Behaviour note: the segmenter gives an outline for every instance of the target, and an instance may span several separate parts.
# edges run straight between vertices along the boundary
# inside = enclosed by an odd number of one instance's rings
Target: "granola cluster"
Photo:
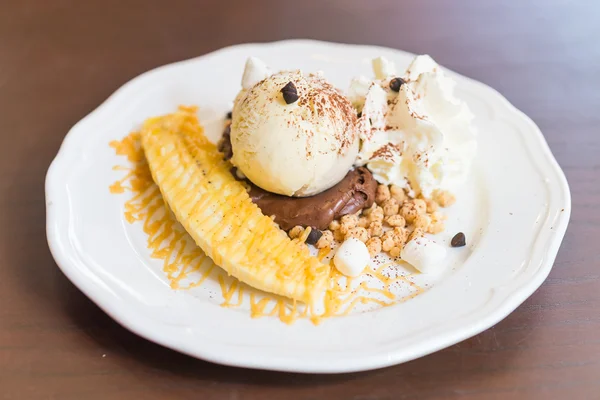
[[[446,191],[438,191],[434,192],[431,199],[412,198],[400,187],[393,185],[384,185],[380,184],[377,189],[377,193],[374,205],[356,214],[348,214],[331,223],[328,230],[324,230],[315,245],[319,249],[332,246],[337,242],[342,242],[352,236],[365,243],[372,257],[383,251],[387,253],[392,257],[398,257],[403,246],[415,237],[422,236],[426,233],[436,234],[445,230],[444,221],[446,217],[440,212],[438,208],[451,206],[455,201],[454,195]],[[306,230],[300,226],[296,226],[288,232],[290,238],[302,238]]]

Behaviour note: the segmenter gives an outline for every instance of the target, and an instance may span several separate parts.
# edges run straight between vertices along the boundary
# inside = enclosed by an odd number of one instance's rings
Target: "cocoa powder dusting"
[[[395,155],[397,154],[401,156],[403,152],[401,145],[396,145],[392,143],[388,143],[375,151],[370,159],[374,159],[378,158],[383,159],[387,161],[393,161]]]

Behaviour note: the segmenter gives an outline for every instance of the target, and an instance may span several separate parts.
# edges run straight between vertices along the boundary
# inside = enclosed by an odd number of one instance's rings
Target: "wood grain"
[[[191,398],[214,399],[450,399],[600,399],[600,257],[596,251],[600,237],[600,45],[600,5],[599,1],[534,0],[512,1],[503,0],[303,1],[190,1],[95,0],[83,1],[3,0],[0,7],[0,349],[0,399],[128,399]],[[298,37],[387,46],[433,55],[441,64],[495,87],[539,124],[571,185],[573,208],[571,223],[550,277],[530,299],[502,322],[482,334],[450,348],[407,364],[365,373],[328,376],[285,374],[222,367],[186,357],[138,338],[116,324],[85,297],[59,271],[49,253],[45,239],[44,175],[67,130],[121,85],[143,71],[166,63],[197,56],[224,46],[249,41],[266,41]]]

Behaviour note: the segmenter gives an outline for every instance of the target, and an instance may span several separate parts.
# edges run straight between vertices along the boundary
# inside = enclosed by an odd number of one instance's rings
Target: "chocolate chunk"
[[[406,83],[402,78],[396,77],[391,80],[389,86],[392,91],[399,92],[401,86],[405,83]]]
[[[228,120],[229,119],[232,119],[232,111],[229,111],[226,116]]]
[[[464,233],[460,232],[459,231],[451,240],[451,246],[454,247],[462,247],[466,245],[466,238]]]
[[[220,152],[224,154],[224,160],[228,160],[232,158],[233,154],[230,135],[230,128],[231,127],[227,126],[221,138],[218,143],[218,147],[217,147]]]
[[[357,118],[361,118],[362,116],[362,112],[358,112],[357,117]]]
[[[299,97],[297,93],[297,90],[293,82],[289,81],[281,90],[282,94],[286,104],[290,104],[295,102],[297,101]]]
[[[323,233],[319,230],[311,226],[311,230],[305,242],[308,244],[315,245],[319,240],[322,237]]]

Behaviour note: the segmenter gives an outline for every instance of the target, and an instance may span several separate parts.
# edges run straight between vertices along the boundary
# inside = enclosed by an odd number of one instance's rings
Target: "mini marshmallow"
[[[257,83],[270,76],[272,73],[265,63],[261,60],[255,57],[249,57],[246,62],[244,71],[242,79],[242,85],[243,89],[249,89]]]
[[[343,242],[337,251],[334,257],[334,264],[338,271],[343,274],[350,277],[356,277],[361,273],[370,261],[370,254],[365,244],[356,238],[349,238]]]
[[[410,264],[422,273],[435,273],[441,270],[442,264],[447,252],[445,248],[430,239],[423,237],[419,237],[408,242],[401,251],[401,259]]]
[[[383,80],[388,77],[395,76],[396,70],[394,63],[384,57],[377,57],[372,62],[372,67],[375,74],[376,79]]]

